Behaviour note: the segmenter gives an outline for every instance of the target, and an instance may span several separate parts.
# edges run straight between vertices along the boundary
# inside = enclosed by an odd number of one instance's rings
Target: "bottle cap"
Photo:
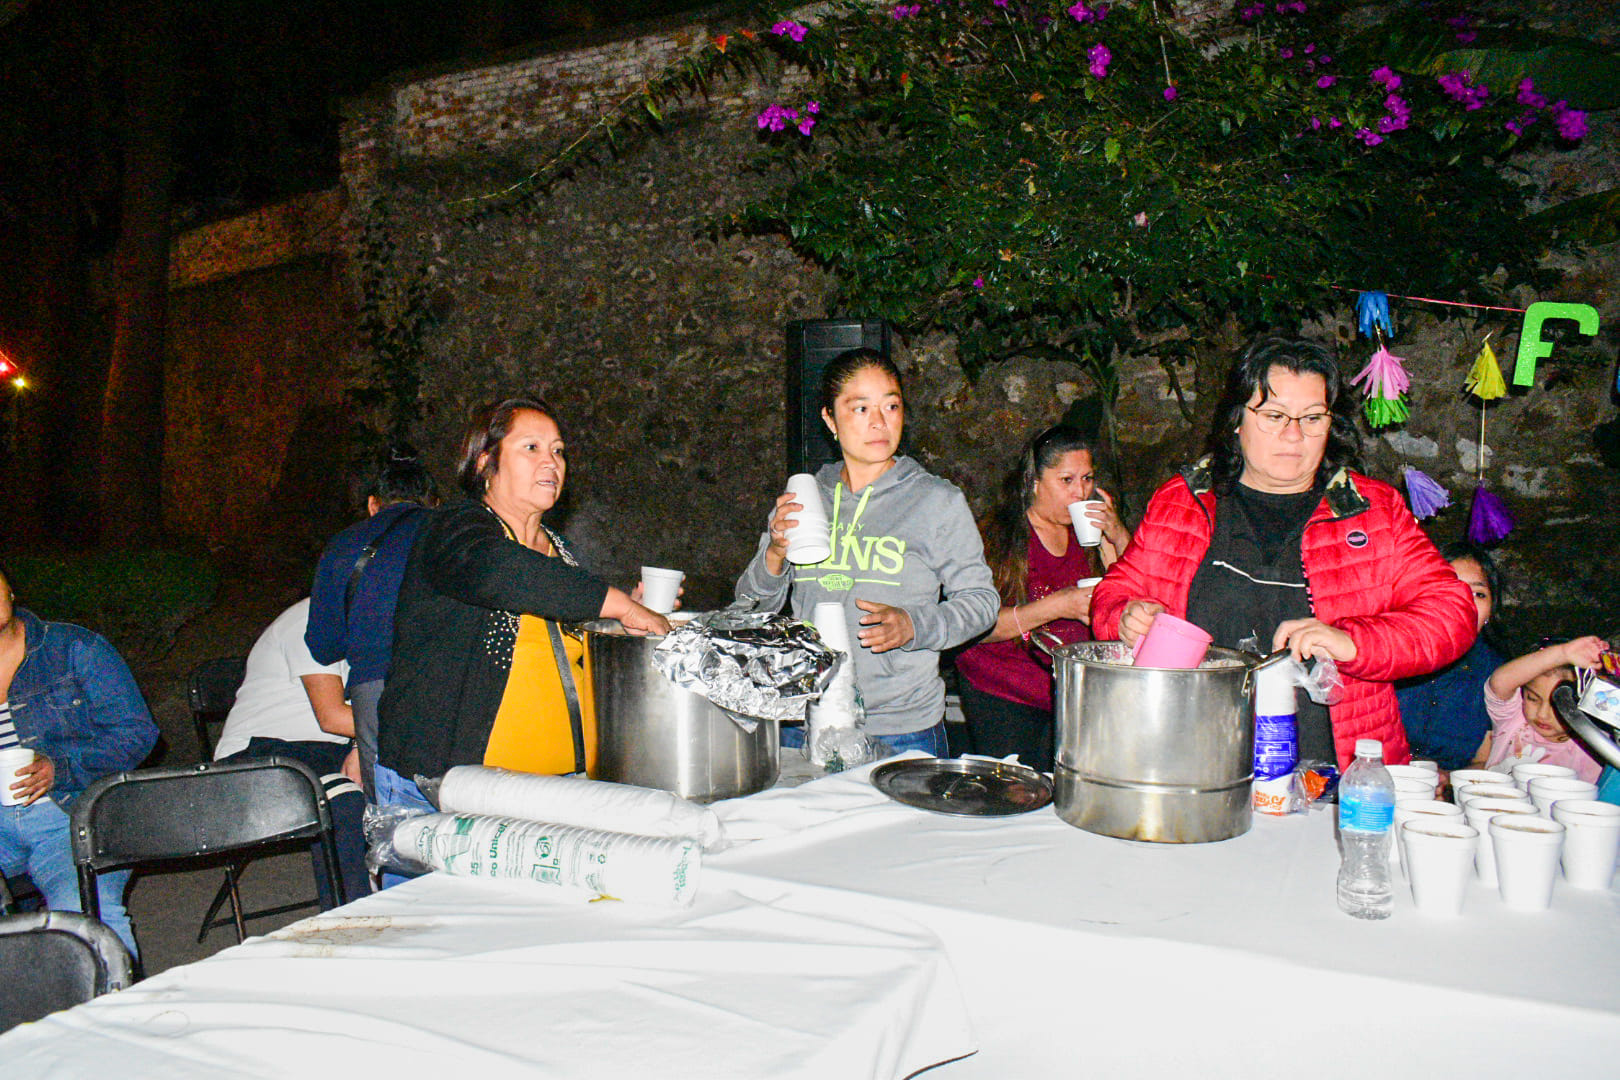
[[[1381,741],[1376,739],[1363,738],[1357,740],[1355,746],[1355,752],[1358,757],[1375,757],[1381,759],[1382,753]]]

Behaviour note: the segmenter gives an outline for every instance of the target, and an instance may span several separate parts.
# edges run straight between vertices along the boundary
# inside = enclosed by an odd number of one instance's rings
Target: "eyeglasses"
[[[1262,432],[1268,434],[1278,434],[1284,431],[1290,423],[1297,424],[1302,435],[1309,438],[1323,437],[1328,433],[1333,415],[1329,412],[1316,412],[1301,416],[1292,416],[1279,410],[1267,409],[1260,409],[1250,406],[1244,406],[1248,411],[1254,414],[1256,427]]]

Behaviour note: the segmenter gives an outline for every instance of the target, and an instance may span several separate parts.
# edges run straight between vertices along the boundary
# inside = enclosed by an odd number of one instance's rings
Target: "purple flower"
[[[757,125],[760,129],[775,132],[783,131],[789,122],[795,122],[800,118],[796,110],[773,103],[761,111],[757,117]]]
[[[1549,105],[1546,97],[1535,90],[1532,78],[1526,78],[1519,83],[1516,99],[1519,103],[1534,109],[1544,109]]]
[[[1280,48],[1278,54],[1281,59],[1286,60],[1291,60],[1294,56],[1294,51],[1290,48]]]
[[[985,286],[985,279],[981,276],[976,276],[971,285],[976,289],[983,289]]]
[[[804,110],[807,114],[814,115],[819,114],[821,107],[819,100],[810,100],[805,105]]]
[[[1344,122],[1342,119],[1335,117],[1330,117],[1328,124],[1331,129],[1337,129],[1343,126]]]
[[[1178,88],[1174,84],[1166,86],[1162,93],[1163,98],[1167,102],[1173,102],[1178,98],[1179,94]]]
[[[1309,55],[1315,52],[1316,48],[1315,43],[1308,43],[1302,50],[1304,54]]]
[[[1312,116],[1310,120],[1310,126],[1313,131],[1318,131],[1323,127],[1322,122],[1317,116]]]
[[[1306,3],[1301,0],[1294,0],[1294,2],[1287,5],[1289,9],[1298,14],[1304,14],[1307,9]]]
[[[1330,65],[1333,61],[1333,57],[1326,55],[1317,56],[1317,62],[1323,65]]]
[[[1371,147],[1378,145],[1384,141],[1383,136],[1366,127],[1360,127],[1353,133],[1353,137],[1363,142],[1366,146]]]
[[[1249,22],[1265,14],[1266,9],[1264,3],[1256,3],[1240,10],[1239,14],[1242,21]]]
[[[1078,0],[1066,10],[1076,21],[1082,24],[1101,20],[1106,17],[1108,9],[1105,5],[1099,5],[1095,8],[1091,8],[1082,0]]]
[[[1112,58],[1111,52],[1106,45],[1100,43],[1093,46],[1088,50],[1089,70],[1090,74],[1098,78],[1107,77],[1107,70]]]
[[[1369,80],[1389,91],[1394,91],[1401,86],[1401,77],[1393,72],[1391,68],[1386,65],[1371,72],[1369,76]]]
[[[908,5],[902,4],[898,4],[890,10],[891,17],[897,21],[907,17],[915,15],[919,13],[921,9],[920,5],[916,4]]]
[[[1511,133],[1518,135],[1522,135],[1524,131],[1523,118],[1508,121],[1504,124],[1504,128]]]
[[[1455,36],[1457,41],[1461,43],[1472,43],[1477,37],[1477,33],[1471,30],[1458,32]]]
[[[1008,6],[1008,0],[993,0],[994,7],[1005,8]]]
[[[1404,99],[1398,95],[1392,93],[1386,96],[1384,103],[1386,109],[1392,114],[1398,116],[1410,116],[1410,108]]]
[[[1379,118],[1376,124],[1378,132],[1387,135],[1404,128],[1409,125],[1405,118],[1386,115]]]
[[[1482,84],[1476,85],[1472,83],[1472,77],[1469,71],[1464,71],[1437,76],[1437,83],[1448,96],[1464,105],[1466,111],[1473,111],[1482,108],[1488,95],[1488,87]]]
[[[798,129],[802,135],[809,136],[817,121],[812,117],[805,117],[797,125]]]
[[[802,42],[808,31],[808,27],[791,20],[781,20],[770,27],[770,32],[779,36],[785,36],[796,42]]]
[[[1554,125],[1560,138],[1571,141],[1577,141],[1583,138],[1588,132],[1588,128],[1585,111],[1567,109],[1554,114]]]
[[[1337,80],[1337,77],[1332,75],[1323,75],[1317,79],[1315,85],[1320,89],[1326,89],[1332,87]]]

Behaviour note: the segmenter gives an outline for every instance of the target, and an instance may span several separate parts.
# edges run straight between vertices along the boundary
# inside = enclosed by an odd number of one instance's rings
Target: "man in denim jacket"
[[[68,806],[94,779],[138,766],[155,744],[158,732],[127,665],[104,638],[73,624],[44,622],[27,609],[15,608],[10,583],[0,571],[0,749],[20,745],[35,752],[34,762],[11,777],[0,777],[20,805],[0,807],[0,869],[9,875],[26,871],[53,910],[81,911],[76,874],[71,855]],[[99,877],[101,917],[135,954],[136,945],[122,898],[130,872],[121,870]]]

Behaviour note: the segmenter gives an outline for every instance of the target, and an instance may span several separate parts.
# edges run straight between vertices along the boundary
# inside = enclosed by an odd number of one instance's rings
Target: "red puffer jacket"
[[[1302,561],[1312,610],[1317,618],[1349,634],[1357,648],[1357,659],[1338,665],[1345,682],[1342,700],[1329,709],[1340,768],[1353,760],[1355,739],[1365,737],[1381,739],[1386,763],[1402,763],[1411,758],[1391,681],[1433,671],[1454,661],[1470,647],[1476,635],[1475,608],[1470,591],[1447,565],[1392,486],[1342,469],[1330,481],[1302,536]],[[1206,462],[1201,462],[1158,488],[1127,550],[1095,588],[1091,609],[1093,635],[1102,640],[1116,639],[1122,610],[1130,599],[1152,599],[1164,604],[1173,615],[1185,616],[1189,588],[1211,541],[1217,504]]]

